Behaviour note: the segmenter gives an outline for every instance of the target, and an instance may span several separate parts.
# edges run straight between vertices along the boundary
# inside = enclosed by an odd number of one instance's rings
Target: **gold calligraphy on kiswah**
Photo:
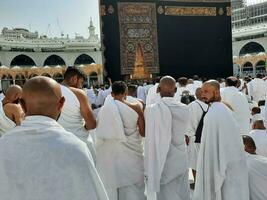
[[[128,15],[138,15],[149,14],[151,12],[151,8],[149,6],[145,5],[139,5],[132,4],[128,5],[123,8],[123,12]]]
[[[171,6],[165,6],[165,15],[178,16],[215,16],[217,15],[216,11],[216,7],[189,7]]]

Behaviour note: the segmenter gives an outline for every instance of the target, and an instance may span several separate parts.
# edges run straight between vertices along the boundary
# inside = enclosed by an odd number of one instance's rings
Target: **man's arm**
[[[19,104],[17,104],[9,103],[4,106],[4,111],[7,117],[14,122],[17,126],[21,125],[22,120],[24,119],[25,115],[23,111],[23,110]]]
[[[91,107],[90,107],[88,99],[84,91],[80,89],[74,88],[70,88],[74,94],[75,94],[78,99],[80,103],[80,108],[81,114],[85,121],[85,128],[88,130],[96,128],[96,119],[94,117]]]
[[[145,122],[143,110],[141,108],[138,104],[133,104],[125,103],[129,106],[136,111],[138,115],[138,119],[137,124],[139,128],[139,132],[142,137],[145,137]]]

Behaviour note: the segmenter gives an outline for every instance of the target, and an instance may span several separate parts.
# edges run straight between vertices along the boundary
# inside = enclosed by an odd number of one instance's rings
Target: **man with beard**
[[[16,85],[12,85],[7,89],[6,94],[4,98],[0,103],[0,136],[4,134],[5,134],[5,132],[13,128],[17,125],[20,125],[24,117],[24,113],[19,103],[19,99],[21,98],[22,93],[22,89],[20,86]]]
[[[92,200],[107,200],[106,192],[94,166],[91,155],[86,145],[70,132],[68,132],[56,122],[59,116],[64,103],[64,97],[62,97],[60,86],[57,82],[50,78],[40,76],[31,79],[24,84],[21,102],[22,106],[26,113],[26,117],[22,124],[7,132],[0,140],[0,188],[1,200],[27,200],[31,199],[46,200],[50,199],[79,200],[89,199]]]
[[[198,160],[197,167],[197,173],[195,190],[193,196],[193,200],[249,200],[248,183],[248,173],[245,155],[243,151],[243,144],[238,127],[229,108],[227,108],[225,104],[221,103],[220,86],[218,82],[214,80],[211,80],[204,83],[202,87],[202,97],[204,101],[210,105],[209,110],[205,117]]]

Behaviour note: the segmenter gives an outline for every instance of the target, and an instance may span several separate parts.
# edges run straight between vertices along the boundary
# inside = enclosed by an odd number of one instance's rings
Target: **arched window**
[[[35,74],[31,74],[29,77],[29,79],[35,77],[39,75]]]
[[[63,66],[61,65],[66,65],[65,62],[60,56],[56,55],[52,55],[48,57],[47,56],[46,60],[45,60],[43,65],[46,66],[55,66],[59,65]]]
[[[23,86],[26,81],[25,76],[22,74],[17,74],[15,80],[15,84],[22,86]]]
[[[234,64],[233,67],[233,71],[235,76],[240,75],[240,66],[238,64]]]
[[[265,52],[265,50],[261,44],[254,42],[250,42],[248,43],[241,48],[239,55],[242,56],[248,54],[256,54],[261,52]]]
[[[55,80],[59,83],[61,83],[62,82],[64,78],[62,74],[58,73],[54,75],[53,78]]]
[[[260,61],[256,64],[255,68],[256,70],[256,74],[264,74],[265,76],[266,72],[266,66],[265,61]]]
[[[6,90],[9,86],[13,84],[13,79],[11,75],[10,74],[6,74],[8,75],[4,75],[1,79],[2,89],[2,91],[6,91]]]
[[[98,74],[96,72],[92,72],[89,76],[89,81],[90,85],[97,85],[98,83]]]
[[[44,76],[51,78],[51,77],[48,73],[44,73],[44,74],[41,75]]]
[[[242,70],[243,75],[247,75],[245,76],[249,75],[253,75],[253,67],[252,63],[248,62],[244,64]]]
[[[22,55],[19,55],[14,58],[13,59],[11,62],[10,66],[34,66],[36,65],[34,61],[31,57],[21,54]]]
[[[89,64],[95,63],[95,60],[94,62],[93,58],[86,54],[81,54],[83,55],[78,56],[75,61],[74,64],[74,65]]]

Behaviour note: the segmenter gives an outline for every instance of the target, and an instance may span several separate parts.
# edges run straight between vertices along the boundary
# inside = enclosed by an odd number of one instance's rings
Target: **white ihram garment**
[[[143,108],[143,104],[136,98],[131,96],[127,96],[126,99],[127,102],[137,104],[139,105],[142,110]]]
[[[195,189],[193,196],[193,200],[249,200],[248,183],[248,170],[247,170],[245,154],[242,139],[235,121],[230,110],[223,104],[219,102],[214,102],[211,106],[205,117],[199,154],[197,166],[197,173]]]
[[[222,100],[228,103],[233,109],[234,114],[233,114],[239,127],[241,136],[242,135],[245,135],[249,133],[250,127],[250,111],[248,102],[246,96],[241,93],[236,87],[230,86],[232,87],[226,87],[221,90],[221,94]]]
[[[267,131],[265,130],[263,130],[255,129],[251,131],[248,135],[254,140],[256,147],[256,153],[259,155],[267,157]]]
[[[15,127],[16,125],[15,123],[6,116],[4,111],[2,101],[0,101],[0,138],[3,135],[9,130]]]
[[[199,100],[198,100],[191,102],[188,106],[190,115],[189,122],[188,131],[187,129],[186,133],[189,137],[188,153],[189,161],[189,167],[195,170],[196,170],[197,164],[197,160],[200,147],[200,143],[195,143],[195,137],[196,131],[202,116],[203,115],[203,111],[204,110],[206,113],[208,109],[208,105],[205,103]],[[202,110],[201,107],[204,109]]]
[[[266,96],[267,89],[266,84],[263,79],[255,78],[249,83],[248,88],[249,86],[250,95],[252,96],[253,100],[254,101],[258,102],[260,100],[265,100]]]
[[[105,186],[110,200],[145,200],[144,191],[144,168],[143,151],[142,140],[137,127],[138,114],[131,108],[127,105],[119,101],[115,100],[110,96],[108,96],[103,107],[101,109],[98,115],[98,124],[96,129],[97,145],[97,168]]]
[[[159,83],[156,83],[155,85],[148,90],[148,94],[146,100],[146,105],[148,105],[158,102],[161,98],[159,93],[157,93],[157,89],[159,85]]]
[[[147,95],[145,86],[138,86],[137,91],[137,98],[140,99],[144,102],[146,102],[146,99]]]
[[[188,164],[187,159],[187,152],[185,144],[185,131],[187,128],[189,117],[188,107],[180,103],[174,98],[165,98],[167,97],[161,99],[161,101],[155,104],[148,106],[145,111],[146,127],[145,150],[145,173],[147,176],[147,200],[189,200]]]
[[[258,155],[254,155],[248,154],[247,157],[247,162],[249,177],[249,184],[250,200],[266,200],[267,198],[266,188],[267,184],[267,157],[262,156]]]
[[[72,133],[78,137],[81,140],[86,143],[95,161],[95,150],[93,140],[91,136],[90,134],[89,136],[89,131],[85,129],[85,122],[81,114],[80,107],[80,103],[77,97],[76,96],[68,87],[61,85],[61,90],[62,94],[65,98],[65,102],[59,119],[58,118],[58,123],[62,125],[66,130]]]
[[[71,133],[67,131],[53,119],[46,117],[45,116],[29,116],[22,122],[21,126],[17,126],[2,137],[0,141],[0,188],[1,200],[83,200],[87,199],[94,200],[108,200],[104,187],[99,177],[88,149],[85,143],[81,141]]]

